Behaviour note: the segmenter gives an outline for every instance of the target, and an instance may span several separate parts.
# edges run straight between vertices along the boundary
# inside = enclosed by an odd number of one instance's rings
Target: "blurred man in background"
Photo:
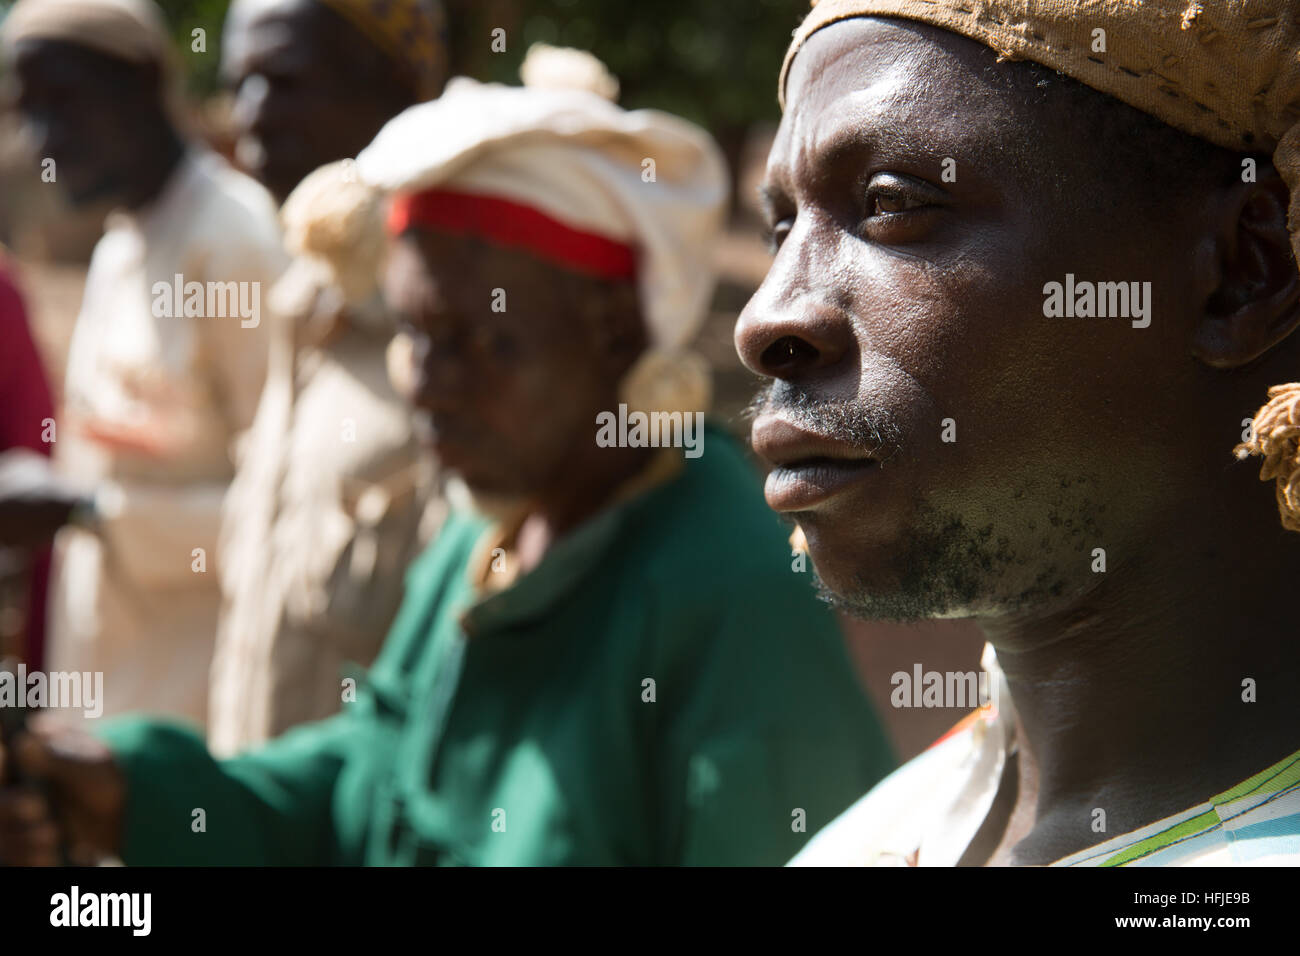
[[[409,408],[389,383],[385,351],[397,328],[378,295],[378,271],[385,240],[377,197],[358,182],[350,161],[398,111],[439,94],[447,71],[442,8],[431,0],[239,0],[228,15],[222,69],[236,93],[237,157],[279,197],[296,189],[281,213],[294,263],[273,296],[277,314],[268,381],[226,505],[222,529],[224,602],[212,672],[209,741],[215,752],[228,754],[339,710],[344,663],[371,664],[401,602],[403,572],[431,531],[420,523],[430,496],[430,475],[421,475]]]
[[[105,671],[105,713],[142,709],[205,720],[208,673],[219,601],[216,560],[219,507],[233,473],[230,444],[250,424],[265,375],[269,323],[261,322],[261,297],[285,263],[273,203],[263,188],[178,131],[170,101],[177,78],[161,14],[148,0],[22,0],[3,24],[4,49],[19,85],[16,105],[43,166],[75,205],[106,202],[117,208],[94,252],[68,358],[60,459],[66,471],[96,488],[98,534],[70,528],[61,543],[49,663],[54,670]]]
[[[659,414],[697,423],[710,397],[706,366],[689,349],[713,286],[709,257],[727,195],[725,167],[710,137],[690,124],[658,111],[626,112],[590,91],[506,88],[460,79],[439,99],[399,115],[357,159],[362,181],[396,195],[386,225],[394,239],[384,297],[401,318],[411,364],[393,363],[410,389],[432,448],[463,490],[465,502],[409,571],[405,602],[379,659],[340,713],[231,759],[215,761],[193,733],[157,722],[129,720],[105,731],[111,750],[62,750],[45,735],[27,735],[6,757],[49,787],[52,803],[17,787],[0,791],[0,860],[50,863],[61,840],[82,855],[117,853],[128,863],[625,864],[779,864],[892,762],[871,709],[853,677],[835,621],[792,567],[784,529],[763,505],[751,468],[733,442],[709,425],[686,441],[601,440],[603,415]],[[206,834],[191,830],[192,807],[212,807]]]
[[[235,93],[236,161],[283,202],[308,173],[332,161],[355,157],[371,140],[385,122],[410,105],[438,96],[447,75],[446,24],[439,0],[235,0],[228,13],[223,38],[222,75]]]

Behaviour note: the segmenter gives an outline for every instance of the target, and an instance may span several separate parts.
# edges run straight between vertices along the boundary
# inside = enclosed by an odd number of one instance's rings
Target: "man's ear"
[[[1255,360],[1290,335],[1300,324],[1300,279],[1287,226],[1290,192],[1271,164],[1259,160],[1257,182],[1237,183],[1221,193],[1213,239],[1215,282],[1191,342],[1194,356],[1211,367],[1235,368]]]

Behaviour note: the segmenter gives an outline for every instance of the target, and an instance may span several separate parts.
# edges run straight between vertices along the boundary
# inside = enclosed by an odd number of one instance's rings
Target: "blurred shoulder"
[[[646,496],[635,508],[629,525],[646,584],[668,587],[680,602],[695,599],[717,602],[722,596],[743,594],[755,605],[790,599],[813,599],[806,575],[792,573],[789,539],[790,528],[765,505],[759,473],[736,440],[714,426],[707,426],[700,456],[685,459],[682,472],[672,481]]]
[[[194,226],[228,242],[241,240],[261,246],[277,259],[288,257],[284,253],[276,203],[270,193],[254,179],[232,167],[222,156],[205,147],[194,147],[188,158],[193,168],[193,175],[199,184],[199,213]]]
[[[453,573],[463,573],[475,546],[490,525],[486,520],[461,512],[451,511],[434,537],[423,550],[416,555],[408,566],[406,576],[408,589],[424,587]]]

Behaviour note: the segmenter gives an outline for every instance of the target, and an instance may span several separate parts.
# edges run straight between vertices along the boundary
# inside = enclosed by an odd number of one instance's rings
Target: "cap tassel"
[[[1265,458],[1260,473],[1261,482],[1276,478],[1276,496],[1282,524],[1287,530],[1300,531],[1300,382],[1271,387],[1269,391],[1269,402],[1254,416],[1251,440],[1237,445],[1233,452],[1240,460],[1255,455]]]

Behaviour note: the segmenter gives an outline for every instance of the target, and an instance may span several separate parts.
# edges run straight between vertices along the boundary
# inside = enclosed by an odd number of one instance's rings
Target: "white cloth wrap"
[[[435,187],[488,195],[528,205],[573,228],[632,245],[638,251],[638,288],[652,346],[674,350],[690,341],[707,309],[714,281],[710,247],[722,225],[729,189],[728,173],[720,150],[705,131],[683,119],[655,110],[627,111],[591,92],[513,87],[458,78],[450,83],[441,98],[412,107],[389,122],[356,160],[361,179],[389,192],[411,192]]]

